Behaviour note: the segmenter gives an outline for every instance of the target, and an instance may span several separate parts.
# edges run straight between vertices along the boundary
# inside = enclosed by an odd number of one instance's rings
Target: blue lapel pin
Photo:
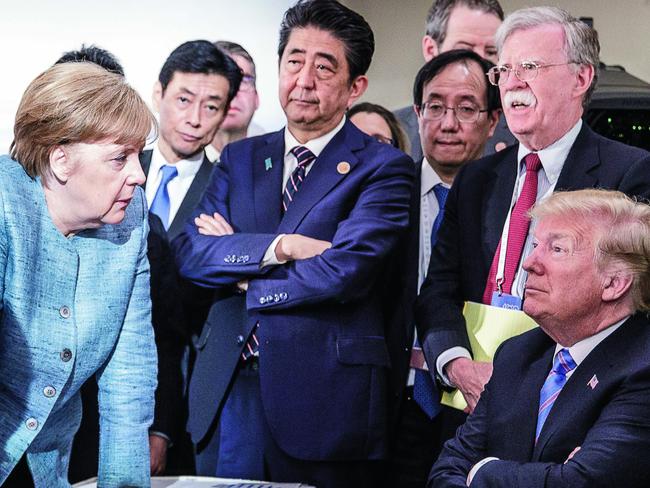
[[[266,158],[264,162],[265,164],[265,170],[268,171],[272,168],[272,161],[270,157],[268,158]]]

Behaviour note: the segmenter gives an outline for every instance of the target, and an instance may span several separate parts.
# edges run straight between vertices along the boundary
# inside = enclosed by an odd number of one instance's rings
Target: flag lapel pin
[[[595,373],[588,382],[587,385],[593,390],[595,389],[599,382]]]
[[[269,156],[269,158],[266,158],[264,162],[265,166],[265,170],[268,171],[272,168],[272,160]]]

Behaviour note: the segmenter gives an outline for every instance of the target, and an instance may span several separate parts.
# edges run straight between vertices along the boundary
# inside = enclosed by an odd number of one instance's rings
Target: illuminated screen
[[[630,145],[650,150],[650,109],[641,110],[627,109],[593,109],[589,110],[585,117],[586,121],[594,131],[610,139],[618,141]]]

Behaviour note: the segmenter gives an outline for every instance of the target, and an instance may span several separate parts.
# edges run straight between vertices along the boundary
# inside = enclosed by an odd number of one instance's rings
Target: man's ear
[[[583,97],[590,87],[594,77],[594,67],[587,64],[579,65],[576,75],[576,84],[575,88],[576,96]]]
[[[350,92],[347,105],[348,108],[352,106],[363,94],[366,90],[368,86],[368,78],[364,75],[360,75],[355,78],[352,83],[350,87]]]
[[[162,98],[163,94],[163,90],[160,81],[156,81],[153,88],[152,101],[153,106],[155,111],[159,113],[160,111],[160,105]]]
[[[67,182],[72,170],[72,162],[66,149],[63,145],[58,145],[51,150],[49,156],[50,170],[52,174],[59,182],[63,183]]]
[[[488,137],[492,137],[493,135],[499,120],[501,113],[501,109],[496,109],[498,110],[488,111],[487,114],[489,126],[489,133]]]
[[[422,39],[422,52],[425,62],[429,61],[440,53],[439,47],[434,39],[430,35],[425,34]]]
[[[604,279],[602,294],[602,300],[606,302],[616,301],[628,293],[632,285],[633,279],[632,274],[620,269],[607,274]]]

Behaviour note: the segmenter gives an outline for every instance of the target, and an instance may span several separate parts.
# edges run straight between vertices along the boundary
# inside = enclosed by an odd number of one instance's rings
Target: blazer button
[[[69,362],[72,357],[72,353],[70,349],[66,348],[62,350],[60,354],[60,357],[63,362]]]
[[[37,419],[33,418],[28,418],[25,424],[27,429],[33,431],[37,429],[38,427],[38,423]]]
[[[260,297],[259,299],[259,303],[262,305],[264,305],[266,302],[266,298],[264,297]]]
[[[237,345],[239,346],[243,345],[244,341],[244,337],[242,335],[238,335],[236,341]]]
[[[59,313],[62,318],[66,319],[70,317],[71,313],[70,309],[66,306],[62,306],[59,310]]]
[[[48,398],[50,398],[54,397],[56,393],[56,389],[54,387],[50,386],[46,386],[43,391],[44,396]]]

